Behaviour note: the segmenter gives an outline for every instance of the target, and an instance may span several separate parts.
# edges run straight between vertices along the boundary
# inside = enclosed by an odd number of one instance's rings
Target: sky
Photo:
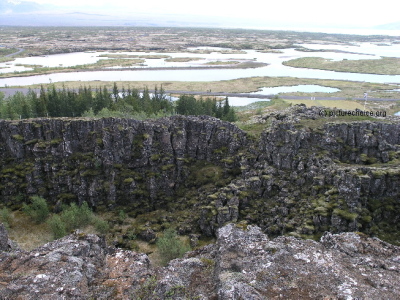
[[[326,1],[316,0],[282,0],[263,2],[259,0],[249,0],[237,2],[222,0],[203,0],[199,1],[175,0],[155,0],[137,1],[115,0],[111,1],[107,0],[70,0],[63,2],[56,0],[33,0],[34,2],[58,5],[62,4],[77,9],[78,7],[89,6],[99,8],[103,6],[110,7],[110,2],[115,9],[127,11],[128,9],[135,12],[201,15],[216,16],[222,16],[236,18],[253,18],[269,20],[282,20],[295,23],[318,23],[326,25],[334,25],[339,26],[349,24],[355,26],[371,26],[400,21],[398,9],[394,7],[394,0],[388,0],[373,1],[347,0]]]
[[[341,28],[369,28],[379,25],[400,22],[400,16],[393,0],[382,0],[375,2],[362,0],[338,0],[332,1],[310,0],[279,0],[264,2],[257,0],[249,0],[237,2],[224,0],[203,0],[199,1],[177,0],[152,0],[138,1],[116,0],[69,0],[65,1],[53,0],[26,0],[42,4],[52,4],[56,6],[61,6],[65,9],[76,11],[109,13],[113,11],[118,11],[125,15],[129,12],[149,14],[163,14],[204,16],[237,19],[239,24],[246,19],[261,25],[274,23],[278,25],[293,27],[299,26]],[[7,0],[15,3],[21,0]]]

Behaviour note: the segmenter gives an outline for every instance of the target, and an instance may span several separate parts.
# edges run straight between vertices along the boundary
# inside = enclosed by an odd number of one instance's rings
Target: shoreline
[[[43,71],[44,72],[28,73],[31,71],[27,71],[27,73],[4,73],[0,74],[0,78],[11,78],[24,77],[45,75],[61,73],[82,72],[88,72],[111,71],[151,71],[174,70],[192,70],[225,69],[253,69],[267,66],[270,64],[258,62],[247,61],[242,63],[233,65],[217,65],[203,66],[181,67],[146,67],[120,68],[106,69],[102,68],[88,69],[72,69],[66,68],[66,69]],[[6,76],[11,75],[13,76]]]

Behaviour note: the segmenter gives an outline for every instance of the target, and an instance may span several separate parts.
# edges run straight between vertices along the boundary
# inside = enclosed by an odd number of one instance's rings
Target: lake
[[[141,55],[167,55],[171,57],[188,57],[201,58],[201,60],[186,62],[167,62],[163,59],[146,59],[142,68],[155,67],[159,68],[166,67],[197,67],[213,61],[250,60],[269,64],[268,66],[251,69],[198,69],[192,70],[188,69],[170,70],[118,70],[58,73],[34,76],[5,78],[0,79],[0,87],[6,86],[23,85],[68,81],[177,81],[216,81],[259,76],[283,76],[305,78],[327,79],[374,82],[379,83],[400,83],[400,75],[379,75],[338,72],[300,68],[294,68],[282,65],[282,62],[292,59],[303,57],[315,56],[338,60],[347,59],[351,60],[358,59],[378,59],[382,56],[400,57],[400,44],[381,46],[369,43],[359,43],[352,46],[309,44],[298,44],[312,50],[327,49],[352,52],[357,53],[331,52],[318,51],[314,52],[304,52],[293,49],[283,49],[281,53],[262,53],[255,50],[247,50],[243,53],[220,53],[220,48],[205,47],[195,49],[191,48],[188,52],[181,53],[137,52],[118,52],[118,54]],[[14,61],[0,64],[0,72],[5,73],[29,69],[22,66],[15,66],[19,64],[40,65],[52,67],[67,66],[73,66],[92,63],[104,58],[98,56],[112,52],[81,52],[37,57],[18,58]],[[212,53],[195,53],[194,51],[204,50],[204,48],[208,49]],[[318,91],[311,88],[306,92],[314,92]]]

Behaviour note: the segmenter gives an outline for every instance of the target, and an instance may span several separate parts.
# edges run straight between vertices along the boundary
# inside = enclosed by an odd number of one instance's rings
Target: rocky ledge
[[[400,292],[399,274],[400,270],[400,248],[363,234],[354,233],[324,234],[319,242],[291,237],[279,237],[271,240],[256,225],[240,228],[232,223],[217,230],[217,242],[186,254],[184,258],[171,261],[167,267],[152,267],[147,255],[107,246],[103,238],[98,236],[75,233],[28,252],[9,248],[9,240],[4,227],[0,227],[1,237],[0,248],[9,250],[0,253],[0,299],[217,299],[397,299]]]
[[[318,240],[326,230],[333,233],[358,231],[400,246],[400,118],[361,118],[356,117],[326,118],[320,116],[321,107],[308,108],[301,105],[257,117],[257,123],[249,125],[247,133],[231,123],[207,116],[176,116],[154,120],[139,121],[128,119],[35,119],[15,121],[0,121],[0,202],[14,211],[19,210],[35,195],[45,198],[53,212],[59,212],[64,204],[87,202],[92,209],[99,212],[123,210],[137,221],[124,231],[115,227],[111,238],[119,245],[129,248],[131,243],[126,232],[130,232],[149,242],[165,228],[176,228],[179,234],[200,234],[204,236],[215,236],[217,229],[230,222],[243,222],[258,226],[271,237],[287,235]]]

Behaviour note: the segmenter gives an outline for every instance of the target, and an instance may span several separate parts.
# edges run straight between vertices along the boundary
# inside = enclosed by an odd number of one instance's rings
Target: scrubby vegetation
[[[31,204],[27,205],[25,202],[23,206],[23,211],[34,221],[39,224],[39,223],[43,223],[47,218],[49,215],[49,210],[48,205],[45,199],[41,197],[37,196],[32,196],[31,199]]]
[[[15,217],[12,211],[7,207],[0,208],[0,222],[4,224],[7,228],[11,228],[11,232],[22,230],[20,228],[14,228],[14,222],[17,227],[21,227],[19,223],[23,222],[25,226],[30,226],[30,231],[33,233],[38,232],[41,230],[51,233],[53,239],[57,239],[69,234],[72,230],[79,229],[84,229],[90,226],[94,227],[92,231],[102,234],[108,233],[110,226],[108,222],[98,215],[94,214],[87,202],[83,202],[80,206],[73,202],[69,205],[63,205],[62,208],[55,209],[50,208],[48,203],[45,198],[36,195],[31,197],[31,203],[27,204],[25,202],[22,207],[23,215],[19,215]],[[52,210],[61,210],[61,212],[57,213],[51,213]],[[24,222],[24,216],[28,217]]]
[[[11,210],[9,208],[5,207],[0,210],[0,222],[4,224],[7,227],[5,228],[9,228],[11,224],[12,219]]]
[[[158,248],[160,255],[161,260],[163,265],[165,265],[171,260],[183,256],[183,254],[189,251],[190,247],[184,244],[178,237],[176,231],[170,228],[165,230],[162,237],[158,238],[157,243]]]
[[[84,202],[79,206],[73,202],[69,206],[65,206],[60,214],[55,214],[49,219],[48,224],[52,232],[55,239],[62,237],[73,230],[83,228],[89,225],[93,225],[98,233],[105,233],[108,231],[109,227],[108,223],[104,220],[101,219],[92,212],[87,203],[88,202]]]

